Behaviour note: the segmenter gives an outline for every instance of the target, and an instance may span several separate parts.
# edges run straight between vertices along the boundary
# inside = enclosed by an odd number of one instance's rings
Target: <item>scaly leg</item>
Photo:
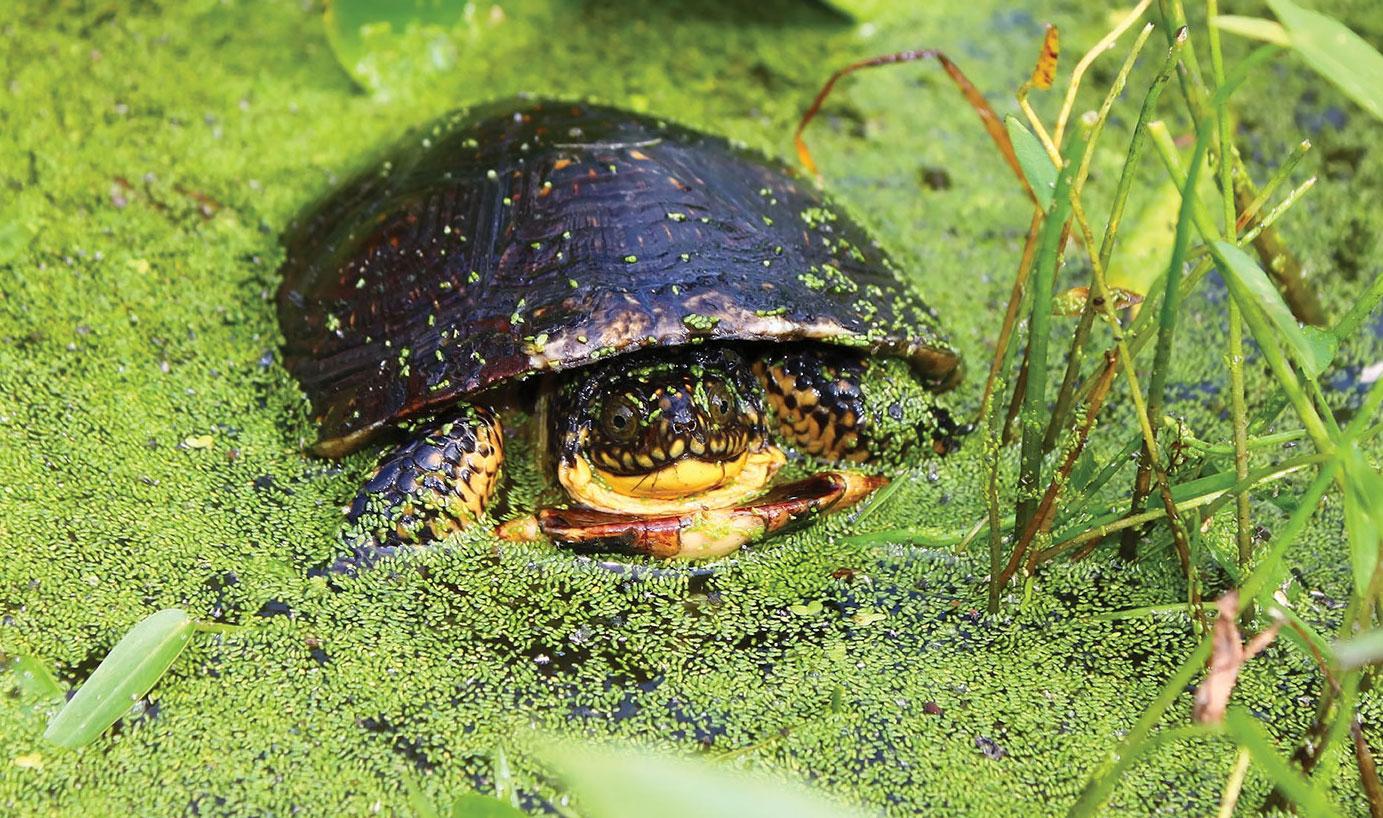
[[[433,421],[415,430],[410,440],[384,456],[371,479],[364,484],[347,511],[346,540],[356,553],[357,561],[371,562],[394,551],[400,545],[423,544],[441,539],[476,522],[481,517],[500,480],[503,457],[502,428],[497,416],[484,407],[466,405],[444,420]]]

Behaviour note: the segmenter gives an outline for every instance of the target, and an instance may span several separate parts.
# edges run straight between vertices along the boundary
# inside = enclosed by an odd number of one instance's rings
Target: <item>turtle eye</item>
[[[707,383],[706,389],[710,419],[717,424],[725,424],[732,419],[735,403],[734,398],[725,384],[719,381],[711,381]]]
[[[620,396],[605,404],[601,421],[604,433],[613,440],[626,443],[631,441],[636,437],[638,429],[637,410],[632,401],[626,396]]]

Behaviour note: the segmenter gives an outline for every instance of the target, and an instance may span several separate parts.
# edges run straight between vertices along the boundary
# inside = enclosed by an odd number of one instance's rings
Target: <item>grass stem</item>
[[[1118,39],[1143,16],[1152,0],[1141,0],[1121,21],[1081,58],[1073,71],[1054,131],[1053,142],[1058,146],[1062,144],[1064,132],[1074,105],[1075,98],[1086,70],[1104,52],[1113,48]],[[1141,43],[1134,50],[1141,49]]]
[[[1248,472],[1247,415],[1244,372],[1243,327],[1239,304],[1230,298],[1228,313],[1227,356],[1230,385],[1231,423],[1235,472],[1239,479],[1246,477]],[[1231,158],[1235,152],[1231,136],[1230,119],[1227,104],[1215,107],[1217,134],[1217,178],[1223,208],[1222,237],[1233,244],[1237,236],[1236,204],[1231,172]],[[1236,547],[1240,568],[1246,568],[1251,563],[1253,546],[1250,500],[1247,491],[1236,495]],[[1208,31],[1213,76],[1218,90],[1225,88],[1226,80],[1219,28],[1211,24]],[[1213,19],[1219,15],[1218,0],[1206,0],[1208,18]]]
[[[1062,237],[1072,208],[1071,189],[1084,146],[1083,140],[1077,135],[1071,139],[1066,151],[1066,161],[1058,176],[1053,202],[1044,219],[1034,264],[1032,304],[1029,323],[1028,372],[1023,408],[1020,417],[1022,437],[1015,523],[1016,530],[1024,530],[1034,514],[1042,478],[1042,439],[1045,408],[1052,305],[1055,276],[1061,264]]]
[[[1240,212],[1235,231],[1242,232],[1259,212],[1279,186],[1286,180],[1313,146],[1309,140],[1302,140],[1275,171],[1265,184],[1248,204]]]
[[[1043,440],[1043,452],[1050,451],[1067,423],[1071,409],[1075,402],[1075,390],[1085,356],[1085,346],[1097,312],[1097,306],[1093,298],[1087,298],[1074,332],[1060,389]],[[1082,197],[1096,145],[1114,105],[1126,86],[1128,77],[1154,27],[1151,22],[1141,31],[1098,110],[1071,193],[1076,200]],[[1140,116],[1135,128],[1131,149],[1122,168],[1114,205],[1100,250],[1102,262],[1107,270],[1109,255],[1131,184],[1133,173],[1141,156],[1141,147],[1143,143],[1144,117]],[[1161,87],[1169,76],[1171,62],[1175,57],[1175,49],[1168,55],[1168,62],[1150,94],[1154,104]]]
[[[1217,818],[1232,818],[1251,759],[1248,750],[1241,747],[1237,753],[1235,762],[1229,775],[1217,814]]]

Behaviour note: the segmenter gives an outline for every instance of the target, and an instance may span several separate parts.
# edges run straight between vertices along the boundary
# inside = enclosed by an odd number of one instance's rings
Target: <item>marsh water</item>
[[[403,777],[417,774],[429,794],[492,786],[496,748],[505,747],[524,804],[545,810],[564,795],[522,745],[545,732],[616,738],[774,771],[889,814],[1057,814],[1194,644],[1191,620],[1175,611],[1116,619],[1102,614],[1184,601],[1185,587],[1169,545],[1152,540],[1132,564],[1103,547],[1082,561],[1049,563],[987,615],[985,546],[945,547],[984,516],[979,442],[895,476],[902,487],[862,518],[842,514],[709,566],[602,563],[539,544],[502,544],[479,532],[379,571],[329,578],[309,570],[336,554],[342,507],[371,469],[376,449],[328,462],[304,453],[315,434],[302,393],[281,365],[273,301],[283,233],[295,215],[412,126],[466,104],[520,93],[597,99],[684,122],[790,160],[792,127],[831,68],[870,55],[919,46],[944,48],[1006,114],[1037,53],[1045,21],[1059,24],[1073,54],[1107,31],[1113,9],[1085,3],[879,3],[863,23],[806,0],[683,3],[486,3],[446,46],[385,57],[346,73],[316,4],[207,2],[15,8],[0,25],[0,317],[0,653],[42,657],[65,685],[78,684],[132,623],[164,606],[240,628],[198,639],[157,687],[142,714],[78,753],[41,742],[48,706],[17,689],[0,699],[0,801],[7,814],[409,814]],[[971,365],[953,403],[973,415],[1030,218],[1030,208],[970,110],[933,64],[863,74],[844,83],[809,135],[827,190],[875,232],[935,308]],[[1383,174],[1379,126],[1290,60],[1277,60],[1245,84],[1236,122],[1249,171],[1265,177],[1303,137],[1316,146],[1298,173],[1320,179],[1281,227],[1329,315],[1341,315],[1377,274]],[[1185,306],[1167,408],[1206,441],[1225,437],[1224,289],[1214,274]],[[1211,813],[1234,758],[1229,746],[1206,740],[1153,754],[1118,786],[1109,814]],[[1321,678],[1303,655],[1277,647],[1245,669],[1236,694],[1276,737],[1299,737],[1310,723]],[[1291,571],[1300,616],[1333,629],[1350,583],[1340,507],[1324,504]],[[1130,211],[1144,237],[1116,255],[1113,269],[1133,277],[1167,240],[1160,166],[1148,159]],[[1379,370],[1377,331],[1345,344],[1327,380],[1338,417],[1347,417]],[[1096,197],[1112,190],[1141,92],[1130,91],[1116,109],[1091,175]],[[1091,440],[1095,454],[1117,451],[1135,427],[1125,398],[1116,397]],[[1305,481],[1290,476],[1256,498],[1254,519],[1268,537]],[[1333,2],[1328,10],[1377,43],[1382,35],[1372,2]],[[1077,110],[1097,106],[1123,51],[1095,63]],[[1269,375],[1253,353],[1246,370],[1250,403],[1265,395]],[[1206,548],[1232,548],[1231,522],[1217,518],[1205,533]],[[1356,783],[1342,764],[1334,795],[1362,812]],[[1361,706],[1376,747],[1381,702],[1369,693]],[[920,536],[862,542],[850,536],[902,527]],[[1074,254],[1060,281],[1075,287],[1089,275]],[[1155,67],[1150,57],[1137,65],[1129,88],[1144,88]],[[1183,113],[1167,101],[1162,116],[1184,138]],[[1255,771],[1245,791],[1260,798],[1269,786]],[[1224,590],[1229,578],[1208,570],[1208,591]],[[1129,481],[1120,479],[1104,501],[1121,502]],[[517,498],[535,478],[516,467]],[[1074,319],[1055,318],[1054,333],[1067,338]],[[1058,99],[1033,98],[1049,114]]]

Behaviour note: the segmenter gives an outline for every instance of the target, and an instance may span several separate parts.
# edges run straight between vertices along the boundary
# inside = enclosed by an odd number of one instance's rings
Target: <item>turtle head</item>
[[[763,491],[784,460],[782,453],[767,442],[761,390],[749,366],[736,353],[723,349],[669,350],[622,358],[568,376],[557,420],[558,478],[574,500],[592,508],[626,514],[663,514],[734,505]]]

